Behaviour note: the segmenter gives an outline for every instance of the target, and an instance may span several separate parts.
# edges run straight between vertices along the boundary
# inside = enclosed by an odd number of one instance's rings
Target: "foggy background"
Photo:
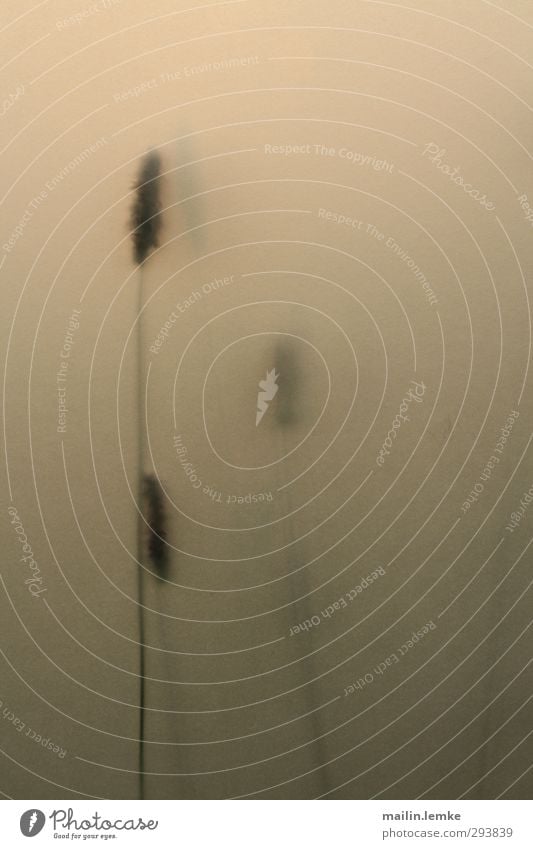
[[[144,617],[146,696],[145,795],[149,798],[528,798],[531,793],[531,488],[531,284],[533,225],[532,4],[518,0],[458,0],[186,3],[121,0],[22,2],[2,3],[3,104],[1,110],[2,199],[3,509],[0,789],[5,798],[138,798],[140,615]],[[129,217],[140,160],[151,147],[161,155],[161,244],[139,272],[132,259]],[[140,472],[154,472],[164,492],[170,555],[166,573],[158,578],[137,548],[138,486]],[[256,426],[259,385],[274,368],[278,389]],[[144,609],[138,606],[138,563],[144,568]],[[143,392],[147,400],[145,424],[138,415]]]

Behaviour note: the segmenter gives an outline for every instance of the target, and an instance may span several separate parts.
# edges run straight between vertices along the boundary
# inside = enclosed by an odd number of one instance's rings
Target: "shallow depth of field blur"
[[[475,0],[226,2],[89,0],[4,0],[2,5],[1,210],[2,345],[5,389],[2,478],[0,792],[12,799],[139,797],[140,616],[145,639],[144,795],[149,798],[523,799],[531,796],[530,545],[533,516],[531,321],[533,238],[532,6],[524,0]],[[140,271],[133,262],[129,219],[137,168],[150,148],[161,155],[161,242]],[[165,575],[155,575],[137,542],[139,475],[152,472],[163,487],[169,557]],[[138,568],[145,568],[143,608],[138,603]]]

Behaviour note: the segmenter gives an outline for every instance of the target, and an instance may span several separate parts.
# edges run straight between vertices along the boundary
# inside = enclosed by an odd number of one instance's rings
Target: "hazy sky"
[[[533,209],[530,3],[444,0],[262,3],[256,0],[209,3],[5,0],[1,7],[3,44],[1,312],[5,395],[3,498],[1,792],[15,798],[136,798],[139,794],[140,615],[145,639],[145,795],[154,798],[371,798],[528,798],[529,675],[527,664],[533,470],[531,462],[531,278]],[[141,159],[153,147],[161,154],[162,239],[140,272],[133,263],[129,227],[132,190]],[[169,555],[166,575],[154,577],[137,537],[139,479],[150,471],[161,484]],[[143,596],[139,605],[138,569],[143,567]]]

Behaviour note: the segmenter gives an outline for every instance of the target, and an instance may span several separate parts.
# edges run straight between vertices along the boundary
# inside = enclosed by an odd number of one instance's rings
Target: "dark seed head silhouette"
[[[132,206],[130,224],[132,229],[134,261],[138,264],[143,263],[150,251],[159,246],[159,234],[162,222],[161,217],[160,185],[161,165],[160,154],[156,151],[150,151],[143,158],[135,185],[136,194]]]
[[[167,543],[165,501],[163,490],[157,478],[152,474],[146,474],[144,478],[144,492],[148,529],[148,540],[147,547],[150,560],[158,576],[162,577],[168,563],[168,547]]]

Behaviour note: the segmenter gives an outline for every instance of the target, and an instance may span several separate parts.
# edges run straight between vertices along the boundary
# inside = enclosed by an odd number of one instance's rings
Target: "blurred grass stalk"
[[[139,794],[142,800],[145,796],[145,647],[144,597],[145,547],[145,526],[149,527],[150,539],[148,550],[156,566],[163,565],[166,554],[166,546],[164,538],[164,516],[159,485],[154,475],[146,475],[144,466],[145,436],[147,425],[147,398],[144,383],[144,353],[142,333],[142,317],[144,302],[144,280],[147,257],[159,244],[159,234],[162,222],[161,217],[160,187],[161,161],[157,151],[151,150],[143,157],[134,189],[135,193],[131,211],[130,225],[133,243],[133,257],[138,269],[138,314],[137,318],[138,340],[138,413],[139,428],[138,449],[138,519],[137,524],[139,635],[139,676],[140,682],[139,707]],[[144,514],[145,500],[149,506],[147,524]]]

